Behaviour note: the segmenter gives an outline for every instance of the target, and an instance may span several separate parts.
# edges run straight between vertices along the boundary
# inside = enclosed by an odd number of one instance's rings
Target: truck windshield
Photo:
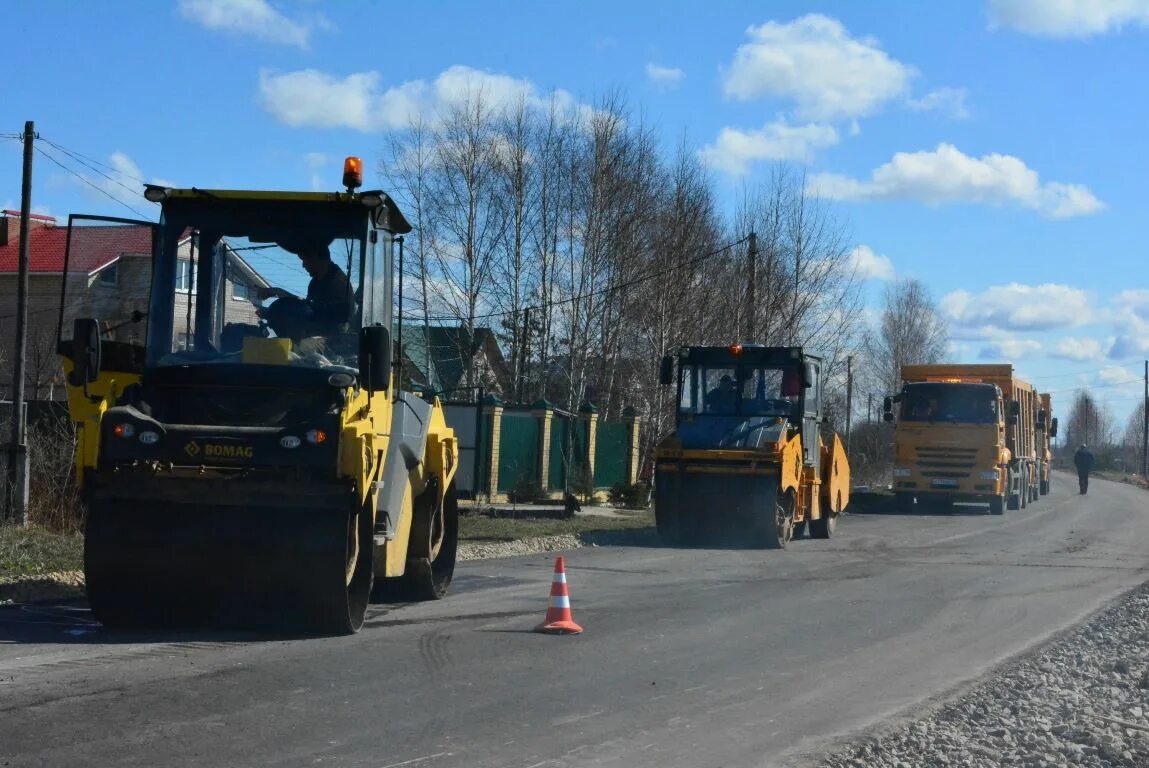
[[[799,371],[795,367],[727,366],[697,366],[683,365],[682,370],[682,396],[680,402],[680,413],[734,416],[774,416],[795,417],[802,389]]]
[[[998,422],[997,394],[995,386],[981,384],[924,383],[906,385],[902,395],[900,420],[908,422],[944,422],[970,424],[990,424]]]

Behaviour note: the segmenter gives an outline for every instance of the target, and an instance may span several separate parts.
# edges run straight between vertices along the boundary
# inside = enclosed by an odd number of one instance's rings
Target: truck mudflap
[[[331,484],[324,490],[298,488],[295,498],[280,493],[252,494],[235,482],[228,498],[202,492],[180,500],[149,498],[98,498],[90,501],[85,533],[85,583],[93,613],[105,625],[119,627],[237,626],[337,634],[357,631],[363,620],[373,582],[371,524],[348,489]]]
[[[735,547],[784,548],[791,538],[793,530],[793,505],[786,503],[790,496],[780,496],[778,476],[774,473],[722,472],[719,468],[711,466],[704,472],[668,470],[660,466],[655,485],[655,512],[659,535],[674,546],[711,545]]]

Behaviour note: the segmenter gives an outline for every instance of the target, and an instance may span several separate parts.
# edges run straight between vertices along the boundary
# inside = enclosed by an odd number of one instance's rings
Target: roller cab
[[[689,347],[662,360],[662,384],[676,387],[676,427],[656,448],[655,510],[658,529],[664,540],[677,545],[712,543],[781,549],[808,528],[813,537],[829,538],[849,499],[849,466],[841,442],[835,434],[820,435],[822,416],[822,360],[798,347],[767,347],[737,344],[726,347]]]
[[[88,509],[85,537],[85,574],[91,609],[104,624],[122,626],[226,624],[286,626],[321,633],[352,633],[361,627],[372,595],[387,590],[415,600],[444,597],[454,572],[458,509],[453,484],[458,447],[438,401],[397,390],[393,367],[392,301],[394,237],[411,230],[396,205],[382,192],[355,192],[350,184],[346,192],[308,193],[148,188],[147,197],[163,207],[159,224],[73,216],[69,233],[59,348],[67,376],[70,412],[79,432],[76,468]],[[99,291],[98,278],[83,278],[84,263],[105,262],[108,253],[122,254],[121,280],[140,280],[140,289],[111,299]]]

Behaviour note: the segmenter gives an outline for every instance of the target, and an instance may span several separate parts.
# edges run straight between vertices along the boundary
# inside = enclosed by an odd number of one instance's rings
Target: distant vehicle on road
[[[721,541],[781,549],[808,527],[813,538],[831,538],[838,517],[849,502],[850,474],[843,443],[835,433],[827,442],[820,434],[823,391],[821,359],[796,347],[770,347],[735,344],[725,347],[689,347],[663,359],[660,374],[662,385],[676,385],[677,418],[675,431],[658,443],[655,454],[655,513],[659,534],[672,545]]]

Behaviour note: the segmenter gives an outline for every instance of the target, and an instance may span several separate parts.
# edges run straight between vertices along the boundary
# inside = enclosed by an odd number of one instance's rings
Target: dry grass
[[[52,573],[82,570],[83,538],[79,533],[58,533],[35,526],[0,525],[0,585]]]
[[[614,517],[579,515],[569,519],[507,518],[495,518],[480,516],[465,516],[460,518],[459,539],[465,541],[511,541],[529,538],[570,534],[583,534],[607,531],[646,529],[654,526],[653,513],[645,510]]]

